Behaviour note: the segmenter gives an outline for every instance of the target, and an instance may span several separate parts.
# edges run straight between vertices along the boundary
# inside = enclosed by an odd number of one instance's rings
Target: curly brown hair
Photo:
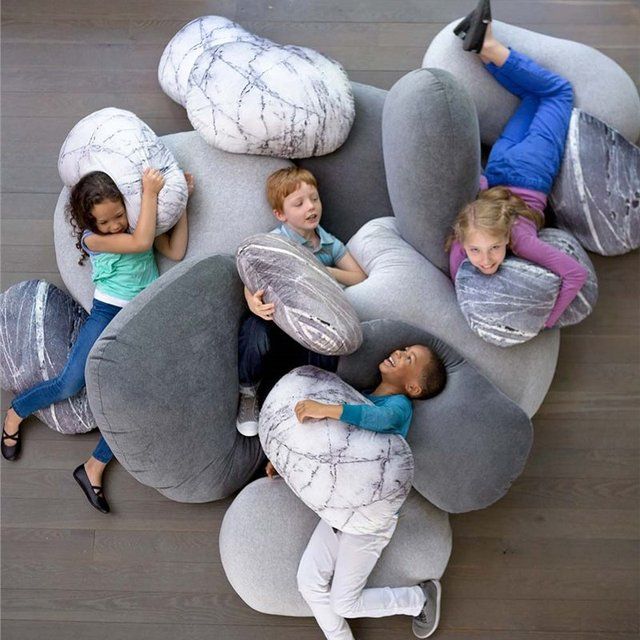
[[[95,233],[100,233],[97,228],[96,221],[92,213],[94,205],[98,204],[106,200],[115,202],[119,201],[124,205],[124,197],[110,176],[102,171],[95,171],[84,175],[72,189],[68,203],[65,209],[77,240],[76,245],[81,254],[78,264],[82,265],[88,256],[82,245],[81,239],[85,229]]]
[[[507,187],[497,186],[481,192],[476,200],[464,207],[457,216],[453,226],[453,231],[446,240],[445,249],[449,251],[454,240],[463,243],[470,229],[475,228],[496,236],[506,237],[510,242],[510,235],[511,227],[519,215],[533,221],[539,230],[543,225],[543,218],[539,213],[532,209],[519,197],[513,194]]]

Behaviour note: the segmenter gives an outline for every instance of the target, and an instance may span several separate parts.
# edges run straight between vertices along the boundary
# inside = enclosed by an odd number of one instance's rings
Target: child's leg
[[[391,535],[353,535],[342,532],[338,535],[340,541],[330,596],[332,607],[335,613],[345,618],[364,617],[384,617],[398,614],[416,616],[422,611],[425,599],[424,593],[419,586],[389,588],[365,588],[366,583],[382,552],[389,542]]]
[[[239,332],[238,341],[238,366],[239,382],[242,387],[254,387],[262,380],[264,373],[264,360],[271,347],[271,332],[274,325],[272,321],[266,321],[252,313],[242,321]]]
[[[311,609],[322,631],[329,640],[350,640],[354,639],[348,624],[344,618],[333,611],[330,600],[330,591],[338,550],[338,535],[325,521],[320,520],[310,539],[301,559],[297,574],[297,582],[299,591]]]

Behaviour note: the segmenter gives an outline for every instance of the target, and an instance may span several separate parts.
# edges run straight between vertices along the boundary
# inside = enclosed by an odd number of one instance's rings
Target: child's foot
[[[454,28],[454,34],[463,40],[463,50],[478,53],[481,51],[487,27],[491,20],[491,15],[490,0],[479,0],[477,7]]]
[[[73,472],[74,479],[78,482],[87,499],[92,506],[103,513],[109,513],[110,509],[109,505],[104,495],[101,484],[102,480],[102,472],[105,465],[96,461],[97,465],[92,465],[93,459],[90,459],[87,463],[79,465]]]
[[[258,429],[259,411],[256,387],[240,387],[239,405],[236,424],[238,431],[243,435],[249,437],[254,436],[258,434]]]
[[[417,616],[413,618],[412,629],[415,636],[422,639],[430,637],[438,627],[440,616],[441,586],[439,580],[430,580],[420,584],[420,586],[425,596],[425,603],[422,610]]]
[[[21,443],[19,429],[22,419],[11,406],[6,414],[1,437],[0,448],[2,456],[9,461],[14,461],[19,457],[21,450]]]

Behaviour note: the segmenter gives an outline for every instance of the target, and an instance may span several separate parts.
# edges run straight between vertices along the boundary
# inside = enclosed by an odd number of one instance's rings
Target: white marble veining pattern
[[[87,314],[70,296],[48,283],[36,279],[16,284],[0,295],[0,383],[2,388],[17,394],[36,384],[53,378],[62,371],[80,328]],[[36,416],[51,428],[64,434],[83,433],[96,427],[84,388],[80,393],[66,400],[35,412]]]
[[[623,254],[640,247],[640,148],[630,143],[619,133],[597,118],[577,109],[573,109],[562,167],[552,191],[550,201],[555,213],[558,226],[574,234],[586,249],[606,256]]]
[[[471,329],[481,338],[498,346],[507,347],[522,343],[536,336],[542,329],[555,303],[560,285],[559,277],[546,269],[515,256],[506,259],[495,274],[488,276],[481,273],[466,260],[461,266],[456,278],[456,294],[461,310]],[[586,253],[569,233],[556,229],[542,229],[539,234],[540,238],[575,258],[589,270],[589,277],[579,294],[561,316],[556,326],[560,327],[578,323],[587,317],[593,309],[598,295],[597,279],[593,266]]]
[[[404,502],[410,490],[413,474],[413,457],[407,442],[400,435],[376,433],[335,420],[328,419],[299,423],[294,412],[295,403],[308,398],[324,403],[335,404],[344,403],[371,404],[367,399],[344,382],[336,375],[311,366],[294,369],[277,383],[266,399],[260,412],[259,435],[264,451],[289,486],[302,501],[333,527],[349,533],[370,533],[383,530]]]
[[[348,77],[340,64],[313,50],[291,45],[282,46],[264,39],[224,44],[204,51],[197,59],[190,74],[186,103],[187,114],[193,126],[209,144],[225,151],[292,158],[303,158],[331,153],[343,144],[349,134],[355,115],[354,99]]]
[[[65,186],[72,187],[85,175],[93,171],[103,171],[112,178],[123,195],[130,225],[135,228],[140,212],[142,191],[141,175],[146,167],[156,168],[162,172],[165,184],[158,197],[157,234],[167,231],[178,221],[187,203],[187,188],[183,173],[172,154],[150,128],[132,112],[114,108],[105,108],[86,116],[74,126],[63,143],[58,160],[58,171]]]
[[[257,234],[247,239],[237,250],[236,259],[239,275],[251,293],[263,289],[265,293],[262,299],[267,303],[274,302],[274,322],[291,337],[310,350],[327,355],[344,355],[354,352],[362,343],[362,331],[356,312],[346,298],[340,286],[321,263],[308,250],[281,236],[273,234]]]
[[[185,107],[188,84],[188,79],[196,59],[206,50],[212,49],[222,44],[238,41],[256,41],[261,39],[246,31],[239,25],[225,17],[209,15],[197,18],[182,27],[170,41],[163,52],[158,69],[158,80],[164,92],[177,103]]]

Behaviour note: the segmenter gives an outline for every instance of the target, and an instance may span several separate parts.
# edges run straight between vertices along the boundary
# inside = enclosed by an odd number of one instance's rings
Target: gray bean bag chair
[[[68,294],[43,280],[29,280],[14,285],[0,295],[0,384],[2,388],[17,394],[36,384],[51,379],[60,373],[65,365],[80,328],[88,315]],[[34,414],[52,429],[64,434],[83,433],[92,430],[96,425],[90,410],[85,389],[72,397],[38,411]]]
[[[319,518],[294,495],[283,480],[263,478],[250,484],[236,498],[226,513],[221,528],[219,538],[221,560],[229,582],[246,604],[256,610],[268,614],[292,616],[311,616],[310,610],[297,590],[296,575],[301,557]],[[390,542],[383,552],[366,585],[373,587],[394,586],[413,586],[427,579],[439,579],[444,572],[450,555],[452,542],[447,514],[432,506],[416,492],[411,492],[400,511],[398,525]]]

